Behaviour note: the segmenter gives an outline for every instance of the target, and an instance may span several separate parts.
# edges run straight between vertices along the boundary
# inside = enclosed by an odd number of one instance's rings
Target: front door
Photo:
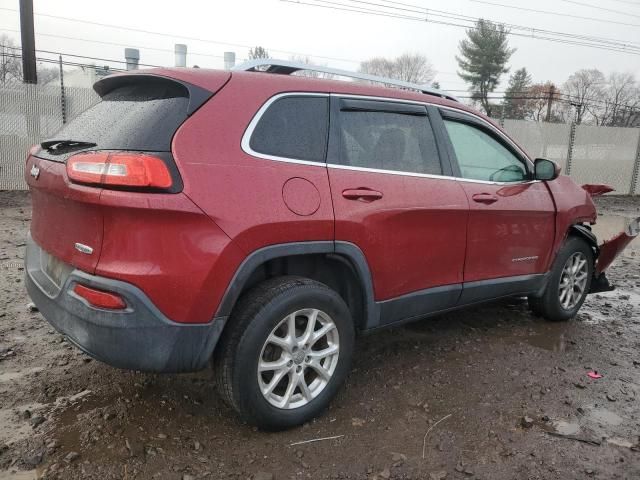
[[[427,108],[423,106],[385,101],[333,98],[330,146],[327,161],[335,215],[335,241],[350,242],[359,247],[365,256],[372,274],[375,300],[381,302],[382,324],[424,313],[454,306],[459,298],[463,276],[468,205],[464,190],[451,175],[450,165],[442,161]],[[407,301],[398,303],[392,303],[401,296]]]
[[[544,273],[553,242],[555,229],[555,207],[545,183],[531,180],[531,166],[514,145],[489,124],[468,115],[441,111],[449,138],[459,167],[460,183],[468,198],[470,210],[467,232],[467,253],[464,271],[464,282],[471,282]]]

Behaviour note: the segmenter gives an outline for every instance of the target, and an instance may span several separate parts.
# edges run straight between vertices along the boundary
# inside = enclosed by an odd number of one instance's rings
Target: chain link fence
[[[24,178],[24,166],[28,150],[31,146],[51,137],[62,127],[64,118],[67,122],[100,100],[99,96],[90,88],[62,88],[58,85],[16,84],[0,87],[0,190],[22,190],[27,188]]]
[[[600,183],[610,185],[616,189],[616,194],[640,194],[640,128],[600,127],[592,126],[534,122],[522,120],[504,120],[504,129],[533,157],[544,157],[556,161],[578,183]],[[24,164],[29,147],[55,134],[63,126],[63,120],[68,122],[98,101],[100,97],[90,88],[63,88],[59,86],[17,84],[0,88],[0,190],[16,190],[27,189],[23,177]]]

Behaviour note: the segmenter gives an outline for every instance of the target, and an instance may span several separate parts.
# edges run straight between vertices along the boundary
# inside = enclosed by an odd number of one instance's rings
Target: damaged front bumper
[[[605,270],[609,267],[618,256],[629,244],[635,238],[640,234],[640,216],[630,222],[628,226],[621,232],[609,240],[604,242],[598,246],[598,257],[595,264],[593,281],[591,286],[590,293],[594,293],[613,290],[605,274]]]

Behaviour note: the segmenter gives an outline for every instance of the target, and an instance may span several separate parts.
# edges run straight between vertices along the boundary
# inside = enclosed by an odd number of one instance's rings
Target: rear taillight
[[[126,302],[117,294],[91,288],[77,283],[74,287],[74,293],[86,300],[92,306],[105,309],[121,310],[126,308]]]
[[[67,174],[70,180],[76,183],[121,187],[169,189],[172,185],[172,179],[170,171],[162,159],[145,153],[125,152],[94,152],[92,153],[82,153],[74,155],[67,160]]]

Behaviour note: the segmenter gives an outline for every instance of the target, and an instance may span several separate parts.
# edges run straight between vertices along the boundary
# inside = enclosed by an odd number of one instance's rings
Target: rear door
[[[457,301],[463,273],[468,205],[463,189],[450,176],[450,166],[439,149],[430,118],[431,110],[423,105],[364,99],[332,97],[330,146],[327,159],[335,214],[335,240],[353,243],[363,251],[373,276],[375,301],[385,301],[445,285],[442,296],[425,308],[436,310],[453,306]],[[397,314],[382,319],[382,323],[399,319]]]
[[[464,271],[464,282],[470,282],[500,278],[543,273],[554,238],[555,210],[551,195],[544,183],[532,180],[531,165],[523,154],[500,132],[488,123],[474,116],[442,109],[441,111],[456,162],[454,166],[459,168],[460,184],[468,197],[470,208],[469,221],[467,229],[467,254]]]

